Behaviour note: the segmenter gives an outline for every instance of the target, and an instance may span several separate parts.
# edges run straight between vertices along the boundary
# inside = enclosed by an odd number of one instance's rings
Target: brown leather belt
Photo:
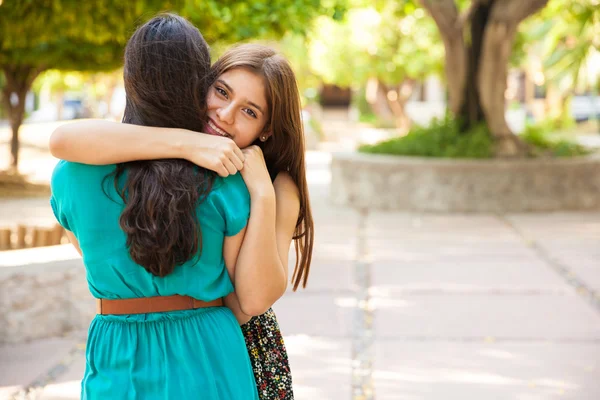
[[[106,299],[96,299],[97,309],[97,314],[108,315],[141,314],[185,310],[201,308],[223,306],[223,299],[221,298],[208,302],[198,300],[188,296],[172,295],[174,296],[163,296],[143,298],[121,299],[112,300]]]

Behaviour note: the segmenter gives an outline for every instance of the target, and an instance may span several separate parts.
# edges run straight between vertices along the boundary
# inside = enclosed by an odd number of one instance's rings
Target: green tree
[[[110,71],[122,65],[123,48],[136,27],[158,12],[166,10],[177,12],[191,20],[201,31],[210,44],[216,41],[231,42],[252,38],[277,37],[288,31],[304,33],[311,20],[322,14],[336,15],[343,11],[341,0],[280,0],[268,2],[253,0],[242,2],[231,0],[144,0],[88,0],[84,1],[44,0],[37,1],[23,0],[13,0],[0,3],[0,67],[5,78],[5,84],[2,91],[3,104],[7,112],[12,130],[11,151],[13,168],[17,169],[19,144],[18,136],[19,128],[23,121],[25,108],[25,96],[40,73],[49,69],[81,71]]]
[[[542,65],[546,81],[555,89],[560,101],[554,104],[559,106],[557,116],[564,116],[568,111],[569,100],[577,90],[590,91],[597,94],[599,81],[598,77],[599,69],[594,70],[592,57],[600,51],[600,8],[597,1],[591,0],[551,0],[548,5],[530,25],[528,34],[530,40],[536,44],[535,49],[537,54],[543,61]]]
[[[544,65],[548,79],[560,82],[563,78],[569,78],[573,89],[577,88],[581,76],[593,53],[600,51],[600,4],[594,0],[552,0],[540,15],[541,22],[537,31],[533,34],[534,39],[543,39],[543,53],[545,60]]]
[[[316,27],[311,47],[311,63],[313,68],[326,82],[345,87],[363,87],[368,84],[373,94],[370,99],[376,113],[381,114],[382,105],[391,110],[398,128],[405,130],[410,126],[410,121],[405,111],[405,106],[417,83],[427,76],[440,70],[443,52],[435,26],[422,9],[416,7],[412,0],[392,2],[377,2],[372,6],[364,6],[351,9],[343,21],[320,20]]]
[[[486,123],[495,141],[495,153],[499,156],[520,156],[528,150],[512,132],[505,119],[505,93],[507,86],[508,67],[520,23],[528,17],[544,7],[549,0],[418,0],[433,18],[437,26],[445,47],[445,68],[448,88],[449,110],[463,122],[462,130],[466,131],[482,123]]]

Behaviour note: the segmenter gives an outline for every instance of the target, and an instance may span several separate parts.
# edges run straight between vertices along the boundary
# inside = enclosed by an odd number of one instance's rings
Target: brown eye
[[[215,86],[215,90],[221,95],[225,97],[227,97],[227,92],[223,89],[217,86]]]

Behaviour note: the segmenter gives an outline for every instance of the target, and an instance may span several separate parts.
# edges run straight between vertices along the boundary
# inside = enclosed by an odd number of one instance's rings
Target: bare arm
[[[225,239],[224,248],[224,256],[230,278],[235,283],[235,269],[242,245],[246,243],[247,252],[244,256],[246,261],[241,260],[240,262],[251,262],[272,264],[282,269],[283,275],[284,291],[288,280],[288,257],[299,209],[299,200],[297,187],[288,173],[280,173],[274,183],[276,209],[275,216],[275,241],[265,241],[261,244],[256,244],[268,229],[263,230],[260,223],[258,229],[254,223],[249,234],[246,228],[239,234]],[[241,326],[252,317],[243,311],[235,291],[225,298],[225,305],[230,308]],[[255,316],[261,314],[269,308],[264,305],[256,309],[250,309]],[[251,214],[250,219],[259,220],[260,217],[256,218],[257,214]],[[244,310],[253,307],[245,305]],[[257,249],[252,246],[265,246]],[[267,306],[271,300],[267,300]],[[263,224],[267,222],[262,220]]]
[[[234,236],[226,237],[224,238],[223,253],[224,259],[229,276],[232,282],[235,284],[235,267],[241,246],[245,237],[246,227],[241,232]],[[224,302],[226,307],[230,308],[240,325],[242,325],[250,320],[251,316],[244,313],[241,308],[238,297],[234,291],[224,298]]]
[[[275,196],[251,194],[251,212],[245,238],[242,244],[235,268],[236,293],[240,301],[241,308],[247,315],[259,315],[263,313],[282,296],[286,289],[288,277],[288,261],[289,251],[299,212],[299,195],[296,185],[287,173],[280,173],[274,184]]]
[[[278,254],[283,268],[287,287],[288,277],[288,267],[289,253],[300,210],[300,201],[298,188],[288,173],[284,172],[278,174],[274,184],[276,199],[276,230]]]
[[[69,161],[97,165],[113,164],[131,161],[176,158],[185,159],[200,166],[214,171],[223,176],[234,174],[243,168],[244,155],[233,141],[227,138],[203,134],[183,129],[150,127],[99,120],[87,120],[61,125],[51,135],[49,145],[52,156]]]

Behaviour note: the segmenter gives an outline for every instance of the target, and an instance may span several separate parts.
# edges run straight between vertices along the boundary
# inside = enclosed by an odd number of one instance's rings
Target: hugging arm
[[[245,236],[246,228],[245,228],[236,235],[225,237],[223,247],[223,255],[228,274],[232,283],[235,285],[235,267],[238,258],[239,252]],[[252,317],[243,311],[238,298],[234,291],[224,298],[225,306],[231,310],[241,326],[248,321]]]
[[[270,308],[285,292],[287,285],[289,251],[299,213],[299,197],[296,185],[287,173],[280,173],[274,184],[275,197],[263,197],[255,196],[251,197],[251,212],[247,227],[246,235],[241,247],[235,268],[236,292],[245,313],[252,315],[260,315]]]
[[[187,160],[199,166],[216,172],[221,176],[228,176],[242,169],[244,157],[241,151],[231,139],[208,135],[183,129],[150,127],[99,120],[87,120],[62,125],[55,129],[50,138],[49,147],[52,155],[60,159],[87,164],[98,165],[116,164],[131,161],[177,158]]]
[[[230,277],[235,286],[235,292],[226,297],[225,303],[233,312],[240,324],[247,322],[251,316],[264,314],[285,291],[288,278],[288,258],[299,210],[299,199],[295,183],[287,173],[280,173],[274,183],[275,195],[275,208],[268,201],[263,203],[254,201],[247,227],[237,235],[225,238],[224,247],[224,257]],[[268,225],[269,218],[273,218],[272,225]]]

